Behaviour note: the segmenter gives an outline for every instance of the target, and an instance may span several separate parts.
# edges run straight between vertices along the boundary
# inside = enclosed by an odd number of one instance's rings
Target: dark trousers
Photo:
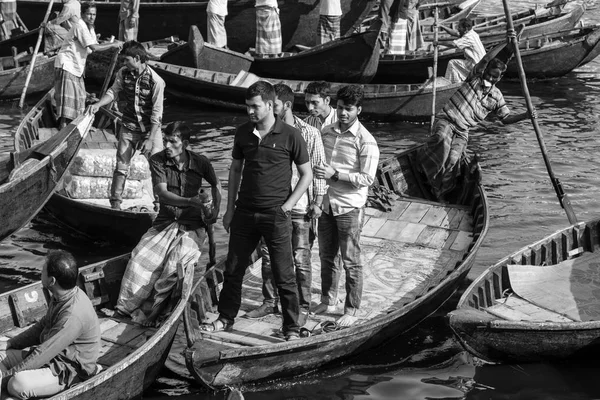
[[[230,235],[228,256],[224,273],[224,282],[219,301],[218,310],[221,318],[232,323],[240,310],[243,278],[252,252],[256,249],[261,237],[265,240],[269,251],[273,275],[280,299],[283,318],[283,333],[299,331],[298,323],[299,305],[297,287],[292,254],[292,226],[291,215],[285,213],[280,206],[267,211],[257,212],[236,208],[230,227]]]

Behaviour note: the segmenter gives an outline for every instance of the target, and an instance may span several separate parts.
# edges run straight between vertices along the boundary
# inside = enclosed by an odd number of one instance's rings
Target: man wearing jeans
[[[364,216],[364,207],[367,199],[368,187],[373,183],[379,159],[379,150],[375,139],[358,120],[364,95],[361,87],[357,85],[341,87],[337,94],[337,106],[338,122],[325,127],[322,131],[322,138],[325,150],[326,164],[315,168],[315,177],[327,179],[329,187],[323,203],[323,213],[319,219],[318,233],[321,264],[322,293],[321,304],[315,308],[314,313],[331,313],[336,310],[338,285],[341,272],[334,261],[339,249],[346,274],[346,297],[343,316],[336,320],[340,326],[351,326],[357,319],[356,313],[360,306],[363,282],[360,241],[360,237]]]
[[[110,204],[113,209],[120,209],[125,184],[131,160],[136,150],[148,157],[162,150],[163,146],[161,128],[165,83],[163,79],[147,64],[148,56],[142,44],[132,41],[124,44],[121,54],[124,60],[124,67],[119,70],[116,76],[114,84],[100,100],[90,106],[91,112],[96,113],[100,107],[110,104],[118,96],[123,114],[117,152],[117,163],[113,176],[110,197]],[[159,205],[156,199],[155,206]]]
[[[283,333],[287,340],[297,339],[299,335],[298,316],[299,310],[298,295],[292,256],[292,230],[291,211],[298,200],[307,190],[312,178],[312,171],[305,142],[298,130],[275,117],[274,113],[275,91],[272,85],[265,81],[258,81],[246,90],[246,106],[250,121],[240,126],[236,131],[232,153],[233,158],[229,173],[227,210],[223,218],[224,228],[230,233],[229,248],[224,275],[224,281],[218,304],[219,317],[215,321],[200,326],[203,331],[224,331],[231,330],[241,304],[243,278],[251,255],[257,246],[261,237],[265,239],[271,258],[273,274],[281,303],[283,318]],[[296,164],[300,178],[292,192],[292,163]]]
[[[320,217],[323,197],[326,192],[326,183],[324,179],[313,179],[312,183],[298,201],[292,210],[292,243],[294,263],[298,288],[300,312],[298,322],[301,328],[306,322],[310,310],[312,273],[311,266],[311,251],[315,236],[316,220]],[[312,167],[322,164],[326,161],[320,133],[317,129],[309,125],[293,114],[294,93],[289,86],[279,83],[274,86],[276,95],[274,106],[275,115],[284,122],[298,129],[306,143],[310,160]],[[275,290],[268,249],[263,239],[260,248],[262,255],[262,276],[263,282],[262,291],[264,298],[263,305],[245,314],[247,318],[260,318],[277,311],[278,297]],[[297,170],[293,168],[292,186],[296,185],[299,180]]]

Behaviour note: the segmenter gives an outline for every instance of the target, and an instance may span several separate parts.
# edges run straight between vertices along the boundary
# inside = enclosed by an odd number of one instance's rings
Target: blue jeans
[[[301,309],[309,310],[311,301],[311,283],[312,279],[311,256],[311,250],[313,245],[314,239],[310,233],[312,222],[307,216],[292,215],[292,242],[293,256],[299,299],[299,305]],[[263,238],[260,244],[260,251],[262,255],[262,267],[261,271],[263,280],[262,291],[264,299],[263,303],[272,306],[276,306],[278,302],[279,298],[275,290],[271,265],[271,261],[268,249]]]
[[[292,256],[292,226],[291,215],[284,212],[279,205],[267,211],[257,212],[242,209],[238,207],[235,211],[230,227],[229,249],[224,274],[224,281],[218,305],[219,318],[228,322],[232,323],[237,315],[241,304],[243,278],[252,252],[256,249],[261,237],[265,239],[271,258],[273,275],[281,302],[283,319],[283,333],[298,332],[299,328],[297,323],[299,311],[298,295]]]
[[[148,133],[135,132],[121,125],[120,130],[116,157],[117,161],[115,170],[113,174],[113,180],[111,186],[110,199],[111,203],[116,202],[120,203],[122,200],[122,196],[125,185],[126,179],[128,175],[131,161],[138,143],[142,142],[148,137]],[[147,158],[163,149],[162,134],[157,134],[154,140],[150,154],[146,154]]]
[[[318,230],[319,249],[321,264],[322,295],[321,302],[328,305],[335,305],[337,300],[339,282],[341,270],[335,260],[339,249],[346,275],[346,297],[344,310],[346,314],[354,315],[356,310],[360,308],[363,284],[363,278],[360,243],[360,238],[364,216],[364,208],[358,208],[345,214],[334,216],[331,210],[327,213],[323,213],[319,219]]]

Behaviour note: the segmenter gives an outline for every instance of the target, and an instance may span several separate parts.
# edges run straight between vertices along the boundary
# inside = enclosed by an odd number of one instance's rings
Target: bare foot
[[[321,303],[315,307],[311,312],[313,314],[331,313],[335,312],[337,307],[335,305],[331,306],[323,303]]]
[[[348,327],[354,324],[358,319],[358,317],[346,314],[344,314],[336,321],[339,326],[342,327]]]
[[[161,312],[160,307],[154,309],[153,310],[147,318],[141,322],[141,325],[145,327],[157,327],[157,319],[159,316]]]

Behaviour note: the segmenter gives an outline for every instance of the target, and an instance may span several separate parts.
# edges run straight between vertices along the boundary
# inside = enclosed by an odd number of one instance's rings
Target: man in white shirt
[[[310,115],[305,118],[305,122],[310,125],[321,131],[321,128],[334,123],[338,121],[336,110],[330,104],[331,100],[330,93],[331,85],[329,82],[321,81],[315,81],[310,83],[305,90],[305,103]]]
[[[317,27],[317,44],[321,44],[340,38],[340,24],[342,12],[341,7],[340,0],[321,0],[319,23]]]
[[[44,43],[44,51],[48,53],[59,48],[66,37],[73,24],[77,22],[81,17],[81,3],[77,0],[66,0],[63,4],[60,14],[55,18],[49,21],[48,22],[45,28]]]
[[[222,48],[227,48],[227,35],[225,27],[225,18],[228,13],[227,6],[227,0],[209,0],[207,11],[207,31],[208,43],[209,43]]]
[[[451,83],[463,82],[476,64],[485,56],[486,52],[478,34],[472,29],[473,24],[470,19],[464,18],[459,21],[458,32],[441,24],[441,28],[453,36],[458,36],[459,38],[450,42],[440,43],[441,45],[452,46],[464,50],[465,59],[461,60],[457,59],[449,61],[445,76]]]

